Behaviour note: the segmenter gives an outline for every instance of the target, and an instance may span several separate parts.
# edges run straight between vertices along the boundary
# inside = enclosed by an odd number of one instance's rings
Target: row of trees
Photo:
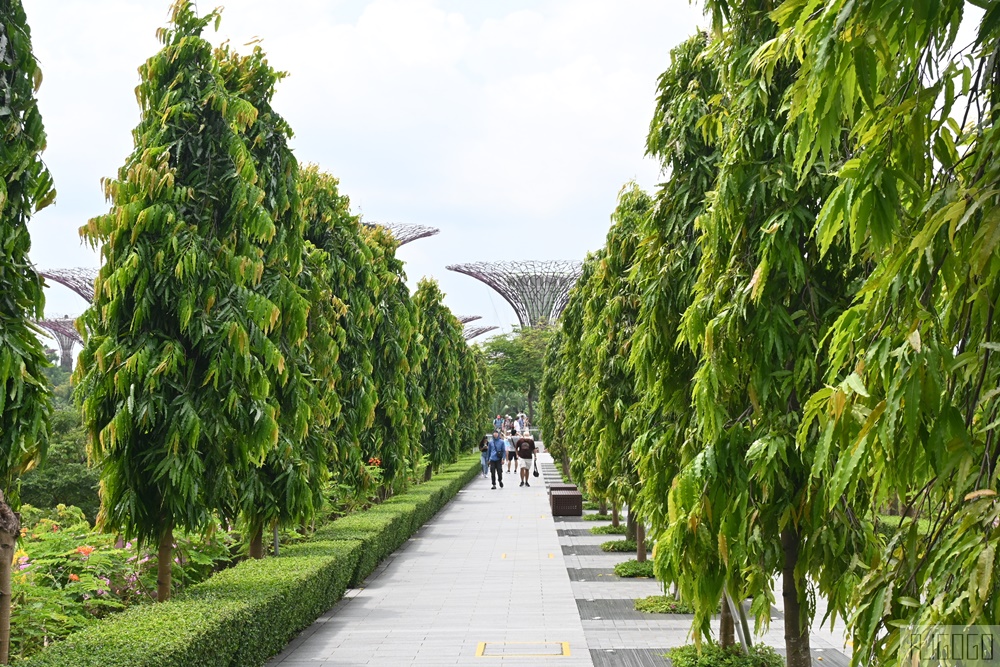
[[[708,637],[710,618],[726,591],[736,601],[751,595],[758,622],[766,622],[774,595],[773,577],[781,575],[788,665],[809,665],[809,630],[817,594],[827,598],[829,615],[847,620],[857,665],[894,662],[908,628],[999,622],[1000,584],[997,580],[1000,369],[995,327],[1000,296],[1000,163],[997,159],[1000,11],[995,3],[930,1],[706,0],[714,32],[696,35],[673,51],[671,66],[661,77],[646,149],[662,163],[665,181],[653,197],[630,185],[623,189],[605,247],[589,257],[548,353],[540,400],[549,449],[573,460],[573,472],[591,491],[628,507],[652,528],[657,576],[675,584],[696,610],[695,631]],[[955,44],[962,22],[979,25],[971,44]],[[723,640],[732,642],[732,620],[724,614]],[[876,533],[879,513],[899,515]],[[967,16],[973,4],[987,11]]]
[[[78,321],[86,341],[74,377],[92,459],[101,471],[101,526],[159,547],[158,600],[169,598],[174,530],[206,530],[218,516],[242,529],[253,557],[263,556],[263,533],[269,528],[304,525],[320,511],[324,489],[332,485],[391,494],[426,460],[426,476],[472,443],[487,418],[487,374],[484,355],[467,345],[435,282],[424,279],[412,296],[390,233],[361,224],[333,177],[312,166],[301,169],[288,145],[292,130],[270,103],[283,74],[271,68],[258,45],[247,55],[209,44],[202,32],[221,19],[217,12],[198,17],[192,2],[180,0],[173,7],[171,25],[157,33],[164,47],[141,67],[137,91],[142,118],[133,132],[135,148],[115,177],[103,182],[111,208],[80,231],[103,258],[93,304]],[[27,216],[52,200],[51,181],[39,158],[45,139],[33,95],[39,77],[19,2],[0,5],[8,67],[3,68],[9,115],[0,154],[5,190],[0,221],[2,328],[0,351],[0,436],[3,490],[11,496],[20,473],[42,456],[51,401],[43,372],[45,357],[28,321],[42,315],[41,283],[28,261]],[[0,515],[0,533],[11,533],[7,569],[18,529]]]

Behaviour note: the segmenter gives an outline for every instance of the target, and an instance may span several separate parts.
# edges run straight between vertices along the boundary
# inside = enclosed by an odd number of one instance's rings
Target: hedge
[[[358,585],[366,576],[479,472],[479,453],[447,467],[431,481],[373,508],[337,520],[318,530],[310,540],[283,548],[281,557],[245,561],[189,589],[169,602],[137,606],[112,616],[49,647],[36,656],[18,664],[28,667],[236,667],[264,665],[270,657],[281,651],[289,640],[337,602],[348,587]]]

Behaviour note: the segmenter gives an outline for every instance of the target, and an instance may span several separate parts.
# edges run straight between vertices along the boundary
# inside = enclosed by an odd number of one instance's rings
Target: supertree
[[[83,345],[83,339],[75,327],[75,318],[71,317],[52,318],[35,321],[37,325],[51,334],[59,346],[60,366],[64,371],[72,371],[73,358],[72,351],[75,344]]]
[[[467,326],[464,328],[463,335],[464,339],[468,341],[490,331],[498,329],[498,327],[496,326],[473,325],[475,326]]]
[[[64,285],[85,299],[89,303],[93,303],[95,291],[94,285],[99,272],[99,268],[83,267],[75,268],[63,268],[39,270],[37,274],[48,280]]]
[[[416,240],[439,234],[440,230],[436,228],[428,226],[416,224],[392,222],[364,222],[364,224],[370,227],[378,226],[387,230],[398,243],[401,246]]]
[[[480,262],[452,265],[447,269],[471,276],[492,287],[511,305],[517,315],[522,329],[556,321],[567,303],[569,291],[579,277],[582,263],[574,260],[554,260],[550,261],[524,261]]]

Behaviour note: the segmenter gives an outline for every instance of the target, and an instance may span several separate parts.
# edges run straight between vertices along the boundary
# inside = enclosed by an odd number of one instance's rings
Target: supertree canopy
[[[372,227],[377,226],[388,230],[393,237],[398,243],[401,246],[418,239],[424,238],[438,234],[440,230],[433,227],[416,224],[388,222],[364,222],[363,224]]]
[[[60,365],[63,370],[71,371],[73,362],[72,351],[74,344],[83,344],[83,338],[74,326],[75,318],[68,317],[53,319],[37,320],[36,325],[50,333],[58,343],[60,356]]]
[[[475,325],[471,326],[466,326],[463,331],[463,336],[466,341],[470,340],[492,330],[498,329],[498,327],[494,325]]]
[[[549,261],[521,261],[481,262],[451,265],[447,269],[471,276],[487,284],[495,290],[511,305],[518,317],[521,326],[525,328],[555,321],[565,307],[570,290],[580,275],[582,262],[569,260]]]
[[[94,298],[94,284],[99,272],[97,268],[80,267],[76,268],[48,269],[38,271],[39,275],[48,280],[59,283],[67,287],[85,299],[88,303],[92,303]]]
[[[481,316],[475,315],[456,315],[456,317],[463,325],[473,321],[481,319]]]

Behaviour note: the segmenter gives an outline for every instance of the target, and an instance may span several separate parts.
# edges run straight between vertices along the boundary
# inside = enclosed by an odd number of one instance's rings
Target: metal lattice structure
[[[55,319],[48,319],[37,321],[36,324],[50,333],[59,345],[60,365],[63,370],[71,371],[73,363],[72,351],[75,344],[83,345],[83,339],[74,326],[75,318],[67,317]]]
[[[388,223],[380,222],[376,223],[366,222],[362,224],[372,227],[377,226],[388,230],[397,242],[401,246],[421,238],[425,238],[440,233],[439,229],[433,227],[416,224],[404,223]]]
[[[496,326],[478,325],[474,326],[465,326],[463,333],[464,339],[468,341],[485,333],[500,328]]]
[[[488,285],[495,290],[509,303],[516,313],[522,328],[556,321],[567,304],[570,290],[581,274],[582,261],[505,261],[501,262],[482,262],[451,265],[447,269],[471,276]]]
[[[456,317],[459,321],[463,325],[473,321],[481,319],[481,316],[475,315],[456,315]]]
[[[48,280],[64,285],[85,299],[88,303],[92,303],[94,298],[94,284],[99,272],[98,268],[65,268],[63,269],[51,269],[39,270],[38,274]]]

